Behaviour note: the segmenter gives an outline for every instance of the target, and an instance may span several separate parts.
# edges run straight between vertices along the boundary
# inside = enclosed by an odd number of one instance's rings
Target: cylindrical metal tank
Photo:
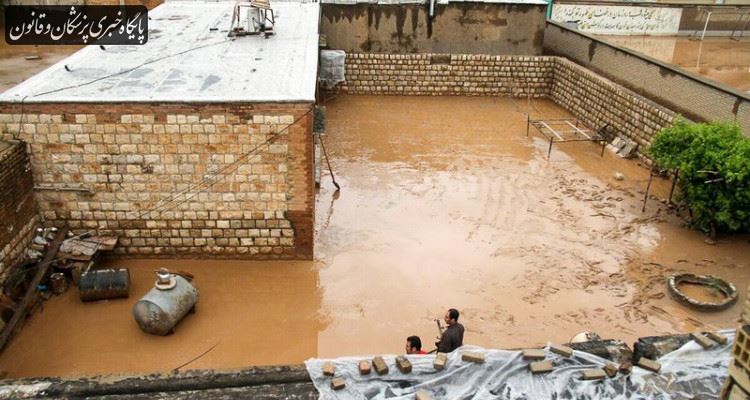
[[[106,299],[128,297],[130,281],[129,270],[125,268],[113,269],[89,270],[80,275],[79,281],[79,292],[81,300],[85,302]]]
[[[178,275],[171,275],[176,284],[172,288],[164,289],[154,287],[133,306],[133,314],[136,321],[142,330],[148,333],[159,335],[166,335],[172,332],[177,323],[189,312],[193,309],[198,300],[199,292],[188,280]]]

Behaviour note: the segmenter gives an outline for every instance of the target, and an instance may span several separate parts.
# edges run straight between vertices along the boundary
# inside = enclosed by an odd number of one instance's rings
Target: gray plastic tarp
[[[307,370],[322,399],[413,399],[417,390],[425,390],[434,399],[664,399],[716,398],[728,373],[727,368],[731,358],[731,349],[735,334],[733,330],[720,331],[730,339],[727,343],[705,350],[693,340],[657,360],[662,366],[658,374],[635,366],[630,375],[621,375],[599,381],[582,381],[582,370],[602,367],[610,361],[588,353],[575,351],[572,357],[566,358],[546,350],[546,358],[552,361],[554,368],[552,372],[534,375],[529,371],[528,362],[522,359],[521,351],[489,350],[473,346],[464,346],[449,354],[447,367],[441,372],[433,368],[434,355],[406,356],[412,364],[412,373],[403,374],[397,369],[394,355],[383,355],[390,371],[381,377],[374,370],[368,375],[360,375],[357,364],[362,360],[372,360],[372,356],[346,357],[328,360],[323,359],[310,359],[306,361]],[[322,368],[327,360],[335,365],[335,377],[344,378],[347,387],[337,391],[331,390],[331,377],[323,375]],[[485,363],[479,364],[460,360],[463,351],[481,352],[485,357]]]

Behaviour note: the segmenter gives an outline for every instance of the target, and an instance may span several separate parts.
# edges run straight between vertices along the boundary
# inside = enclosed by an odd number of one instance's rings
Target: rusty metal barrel
[[[79,281],[79,294],[82,301],[93,301],[105,299],[122,298],[127,298],[129,295],[130,277],[128,268],[121,268],[117,269],[111,269],[89,270],[81,274]]]
[[[188,280],[178,275],[171,275],[170,280],[173,284],[165,284],[161,286],[159,282],[133,306],[133,316],[141,329],[145,332],[158,335],[166,335],[172,332],[177,323],[189,312],[193,310],[198,300],[199,292]]]

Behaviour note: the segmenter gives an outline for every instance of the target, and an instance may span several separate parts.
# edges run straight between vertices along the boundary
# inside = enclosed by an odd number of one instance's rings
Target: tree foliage
[[[750,230],[750,139],[743,136],[740,129],[736,124],[726,123],[702,123],[694,124],[678,119],[673,126],[662,130],[654,138],[648,152],[660,168],[679,169],[679,179],[680,195],[691,212],[694,225],[705,232],[715,234],[717,230],[732,231],[741,231]]]

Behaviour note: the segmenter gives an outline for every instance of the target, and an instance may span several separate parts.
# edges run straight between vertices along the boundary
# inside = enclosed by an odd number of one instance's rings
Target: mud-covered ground
[[[496,348],[514,348],[564,342],[585,329],[631,342],[637,337],[736,326],[750,278],[748,236],[720,237],[717,244],[706,243],[704,236],[687,228],[659,199],[666,197],[670,183],[660,179],[654,182],[655,197],[640,212],[648,171],[633,160],[622,160],[607,151],[602,159],[595,143],[555,144],[550,161],[546,160],[547,143],[536,131],[526,138],[526,116],[553,118],[567,113],[551,102],[503,98],[338,96],[328,101],[326,144],[341,192],[335,193],[329,177],[324,175],[316,203],[316,260],[312,262],[238,262],[211,260],[111,260],[108,266],[129,266],[133,280],[130,299],[81,304],[74,289],[46,303],[0,357],[0,368],[11,376],[100,374],[130,372],[168,371],[196,358],[187,368],[223,368],[265,364],[298,363],[308,358],[402,352],[406,336],[419,334],[429,350],[437,331],[434,321],[450,306],[461,310],[466,343]],[[153,270],[160,266],[191,271],[201,293],[196,314],[189,315],[171,336],[157,337],[140,332],[131,315],[132,305],[154,284]],[[665,279],[669,274],[682,271],[720,276],[735,283],[742,293],[738,304],[723,312],[703,313],[683,308],[666,295]],[[613,178],[618,171],[625,179]]]

